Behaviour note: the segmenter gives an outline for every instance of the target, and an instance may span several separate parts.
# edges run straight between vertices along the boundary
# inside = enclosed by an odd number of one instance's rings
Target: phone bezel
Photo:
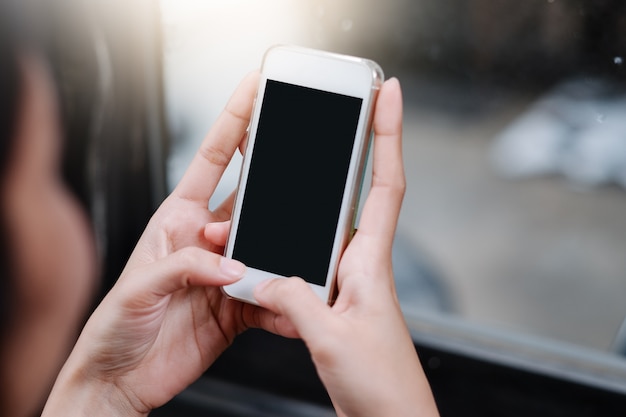
[[[334,301],[336,290],[335,280],[340,257],[349,240],[357,207],[359,193],[370,140],[373,110],[377,94],[384,78],[381,68],[371,60],[304,48],[280,45],[270,48],[264,56],[258,90],[248,131],[247,144],[242,163],[239,182],[234,204],[230,231],[225,250],[225,257],[232,257],[235,237],[238,229],[242,203],[248,177],[265,89],[268,79],[286,83],[360,98],[362,103],[339,215],[329,266],[324,286],[308,283],[314,292],[324,301],[330,303]],[[260,283],[270,278],[287,278],[268,272],[249,267],[245,277],[236,283],[223,287],[223,291],[227,296],[247,302],[257,304],[253,294],[254,288]]]

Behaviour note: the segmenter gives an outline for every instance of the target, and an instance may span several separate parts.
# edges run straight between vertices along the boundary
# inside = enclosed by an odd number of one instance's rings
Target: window
[[[626,5],[618,1],[511,0],[499,1],[375,0],[238,1],[161,0],[165,38],[165,83],[169,123],[175,138],[167,166],[170,186],[177,182],[198,145],[241,78],[260,64],[265,49],[276,43],[290,43],[376,59],[388,76],[398,76],[403,86],[405,105],[404,151],[408,186],[393,259],[402,303],[418,344],[492,362],[532,375],[546,373],[557,380],[585,381],[614,393],[626,393],[626,227]],[[236,186],[239,158],[228,169],[215,197],[220,201]],[[441,357],[429,350],[426,368],[439,369]]]

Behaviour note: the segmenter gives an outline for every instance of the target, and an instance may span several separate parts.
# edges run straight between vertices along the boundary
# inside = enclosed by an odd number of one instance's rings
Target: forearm
[[[365,410],[350,410],[350,412],[345,412],[337,406],[334,407],[337,417],[358,417],[391,416],[405,416],[428,417],[439,417],[439,412],[432,398],[418,394],[415,397],[407,398],[397,401],[388,398],[376,407],[367,406]]]
[[[379,401],[369,401],[363,400],[360,404],[356,405],[352,408],[349,406],[346,412],[335,404],[335,411],[338,417],[366,417],[389,416],[404,416],[427,417],[439,417],[439,413],[436,405],[429,391],[420,391],[409,397],[396,396],[395,399],[393,395],[381,397]]]
[[[43,411],[42,417],[80,416],[91,417],[105,416],[110,417],[134,417],[147,416],[148,412],[137,411],[140,407],[130,401],[128,395],[124,392],[123,388],[111,383],[101,381],[91,378],[83,371],[81,366],[77,366],[70,357],[58,378]]]

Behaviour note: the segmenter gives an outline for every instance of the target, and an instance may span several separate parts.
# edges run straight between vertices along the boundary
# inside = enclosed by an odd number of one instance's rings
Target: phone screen
[[[268,79],[263,98],[259,121],[233,249],[233,257],[253,268],[284,276],[298,276],[313,284],[325,285],[362,103],[362,99],[285,83]]]

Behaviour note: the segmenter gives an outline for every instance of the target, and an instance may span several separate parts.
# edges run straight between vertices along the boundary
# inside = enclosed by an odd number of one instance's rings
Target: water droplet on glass
[[[353,25],[353,21],[350,19],[343,19],[340,24],[341,29],[345,32],[348,32],[352,29]]]
[[[623,58],[619,56],[616,56],[613,61],[617,65],[622,65],[623,61]]]
[[[599,123],[604,123],[605,119],[606,121],[606,116],[603,114],[598,114],[600,113],[596,114],[596,121]]]

